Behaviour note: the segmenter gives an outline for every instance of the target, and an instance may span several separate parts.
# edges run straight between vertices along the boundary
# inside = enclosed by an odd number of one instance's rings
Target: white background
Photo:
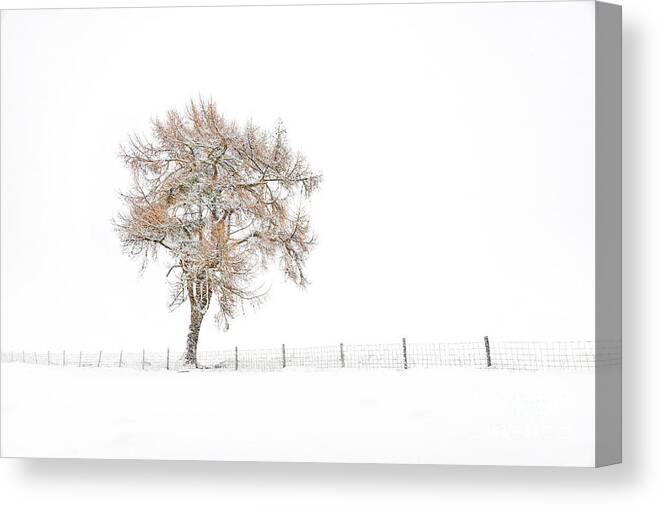
[[[0,464],[3,501],[11,505],[33,505],[65,501],[72,505],[90,505],[142,504],[180,505],[185,502],[222,502],[242,505],[267,503],[279,505],[336,505],[340,503],[367,505],[438,504],[442,502],[470,505],[556,505],[560,502],[567,504],[647,505],[659,494],[655,483],[660,473],[657,463],[659,415],[655,386],[659,384],[657,360],[661,353],[656,337],[660,334],[658,317],[660,281],[658,267],[651,262],[660,256],[661,211],[655,194],[659,183],[655,170],[661,163],[657,146],[660,114],[658,100],[651,90],[661,88],[659,62],[661,45],[657,31],[661,10],[655,2],[629,1],[624,4],[624,217],[624,337],[625,366],[624,379],[624,465],[601,470],[564,470],[487,468],[267,464],[77,461],[39,461],[3,460]],[[4,1],[2,7],[17,6]]]
[[[146,131],[150,117],[186,103],[192,95],[212,95],[229,117],[271,126],[279,114],[286,122],[291,140],[325,176],[320,192],[313,196],[312,222],[320,240],[308,263],[309,288],[303,292],[275,277],[265,307],[235,319],[228,333],[220,333],[207,317],[201,336],[202,349],[288,345],[378,342],[480,340],[486,334],[494,340],[591,340],[594,336],[594,158],[593,9],[589,2],[568,3],[479,5],[299,7],[220,9],[159,9],[10,12],[3,14],[2,265],[2,350],[181,350],[187,328],[187,307],[168,314],[165,267],[152,267],[139,279],[137,262],[124,258],[110,222],[120,207],[117,192],[131,181],[116,152],[131,131]]]
[[[150,270],[142,281],[130,261],[123,257],[109,219],[118,211],[117,188],[130,184],[129,176],[117,159],[117,144],[131,131],[144,129],[151,115],[184,103],[192,94],[211,94],[230,117],[271,125],[279,114],[286,119],[290,136],[325,177],[310,211],[320,240],[309,263],[310,288],[304,293],[273,280],[271,296],[259,312],[237,319],[227,334],[218,333],[209,320],[202,334],[201,348],[310,345],[370,341],[477,340],[488,333],[495,348],[502,339],[591,340],[594,330],[594,3],[587,2],[313,6],[5,11],[2,17],[2,350],[99,351],[171,350],[179,356],[186,329],[186,308],[169,315],[164,309],[165,267]],[[433,375],[411,386],[425,401],[393,399],[385,389],[356,402],[371,407],[363,414],[343,395],[339,407],[324,396],[323,378],[309,376],[277,391],[280,420],[265,408],[276,398],[257,382],[254,392],[244,378],[218,384],[233,390],[242,403],[220,396],[234,411],[226,413],[208,401],[219,397],[210,381],[195,389],[196,403],[184,387],[160,391],[175,413],[164,413],[155,393],[140,397],[137,384],[122,392],[119,381],[107,384],[123,403],[114,404],[104,395],[104,384],[70,371],[69,383],[31,376],[38,397],[17,377],[2,377],[2,456],[191,458],[335,461],[502,464],[591,464],[593,452],[593,374],[553,376],[538,384],[512,373],[476,392],[464,377]],[[86,389],[104,402],[106,431],[90,414],[101,414],[84,402]],[[373,373],[344,378],[354,396],[375,382]],[[28,431],[54,400],[64,425],[52,413],[48,429]],[[216,407],[200,422],[188,405]],[[181,429],[193,426],[201,445],[181,439]],[[488,414],[471,399],[499,400]],[[261,439],[248,423],[269,416],[258,428],[271,434]],[[424,417],[411,404],[436,408]],[[394,413],[378,412],[377,406],[397,407]],[[171,438],[157,439],[156,424]],[[322,411],[307,400],[321,397]],[[276,380],[258,377],[273,389]]]

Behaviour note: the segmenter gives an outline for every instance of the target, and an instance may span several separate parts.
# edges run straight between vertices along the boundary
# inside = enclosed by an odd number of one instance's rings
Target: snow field
[[[370,370],[282,371],[270,373],[193,371],[189,372],[145,371],[112,368],[86,369],[39,366],[16,363],[2,363],[0,449],[2,456],[103,458],[202,459],[206,460],[365,462],[593,466],[594,455],[594,371],[519,372],[457,368],[406,370]]]

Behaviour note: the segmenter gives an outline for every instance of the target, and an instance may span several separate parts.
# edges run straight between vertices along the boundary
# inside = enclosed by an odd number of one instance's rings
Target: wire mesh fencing
[[[529,371],[550,369],[577,370],[621,365],[621,346],[620,342],[598,343],[591,341],[491,341],[485,336],[483,341],[446,343],[408,343],[404,338],[400,343],[380,344],[343,344],[309,347],[280,347],[257,349],[243,349],[238,347],[221,351],[199,351],[197,355],[197,368],[236,371],[274,371],[288,369],[394,369],[460,367]],[[2,362],[19,362],[41,365],[76,367],[110,367],[149,370],[180,370],[185,368],[183,353],[167,350],[160,352],[147,351],[135,352],[47,352],[14,352],[2,353]]]

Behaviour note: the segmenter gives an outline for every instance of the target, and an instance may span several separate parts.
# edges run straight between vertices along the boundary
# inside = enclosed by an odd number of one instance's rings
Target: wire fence
[[[621,343],[615,342],[595,345],[594,341],[526,342],[518,341],[491,341],[485,336],[483,341],[448,343],[408,343],[404,338],[400,343],[382,344],[344,344],[310,347],[282,347],[259,349],[234,349],[219,351],[198,351],[197,366],[204,369],[239,371],[273,371],[287,369],[331,369],[342,368],[365,369],[394,369],[460,367],[500,369],[525,371],[554,369],[577,370],[621,365]],[[183,353],[167,350],[160,352],[81,352],[54,352],[40,353],[23,351],[2,353],[1,362],[19,362],[40,365],[96,368],[105,367],[129,368],[147,370],[184,370]]]

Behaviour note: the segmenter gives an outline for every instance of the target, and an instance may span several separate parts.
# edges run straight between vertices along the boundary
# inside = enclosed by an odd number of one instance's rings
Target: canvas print
[[[1,372],[0,451],[3,457],[181,459],[192,460],[599,466],[621,461],[621,429],[620,9],[616,6],[580,1],[118,9],[12,10],[1,14]]]

